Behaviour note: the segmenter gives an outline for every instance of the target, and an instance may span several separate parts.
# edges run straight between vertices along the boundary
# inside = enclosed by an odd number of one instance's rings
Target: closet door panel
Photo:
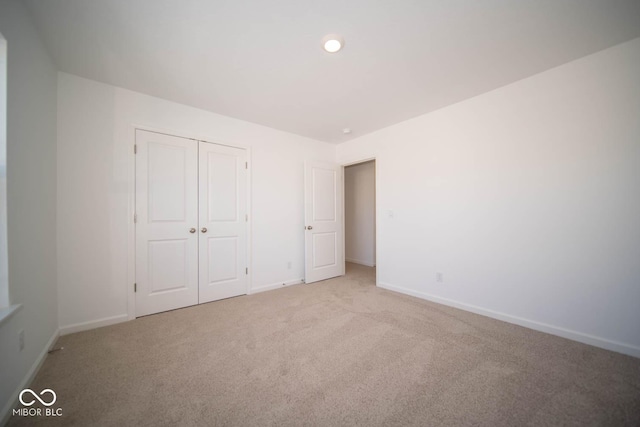
[[[198,304],[198,234],[196,229],[198,221],[198,146],[196,141],[137,129],[136,135],[136,317]]]
[[[200,231],[199,246],[199,302],[201,303],[247,294],[247,226],[246,217],[247,209],[246,150],[203,142],[199,142],[199,207]]]
[[[206,197],[207,199],[207,213],[206,217],[208,222],[234,222],[238,221],[239,198],[238,187],[239,167],[244,167],[244,164],[239,165],[237,156],[233,154],[223,154],[211,151],[207,151],[206,155],[207,171],[208,176],[206,181],[207,189]]]

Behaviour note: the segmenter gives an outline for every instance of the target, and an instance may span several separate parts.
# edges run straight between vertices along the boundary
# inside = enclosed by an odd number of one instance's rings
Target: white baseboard
[[[492,318],[561,337],[620,353],[635,357],[640,358],[640,347],[614,341],[548,324],[519,317],[491,310],[445,298],[439,297],[426,293],[383,283],[377,283],[379,287],[452,307],[482,315]]]
[[[35,361],[17,388],[11,396],[0,414],[0,425],[5,426],[12,415],[12,409],[17,406],[19,395],[22,390],[28,387],[31,382],[32,382],[42,366],[45,360],[49,350],[54,344],[60,335],[59,330],[56,329],[44,348]]]
[[[260,286],[252,289],[249,294],[253,294],[266,291],[277,289],[288,286],[301,284],[305,282],[301,279],[295,279],[289,281],[276,283],[274,284]]]
[[[66,326],[60,327],[60,335],[66,335],[77,332],[84,331],[97,328],[111,325],[124,322],[129,320],[128,314],[123,314],[121,315],[113,316],[96,320],[86,322],[78,323]]]
[[[349,258],[346,258],[345,261],[348,262],[362,265],[370,267],[375,267],[375,263],[373,263],[365,261]]]

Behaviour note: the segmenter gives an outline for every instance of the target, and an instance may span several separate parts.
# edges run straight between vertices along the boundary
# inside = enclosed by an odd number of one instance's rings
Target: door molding
[[[246,150],[248,166],[246,177],[247,183],[247,212],[249,217],[246,224],[247,238],[246,256],[249,272],[247,276],[246,291],[247,295],[251,293],[253,281],[252,248],[252,222],[253,218],[252,205],[252,151],[251,147],[243,144],[224,142],[213,136],[198,134],[172,129],[164,128],[152,125],[132,123],[128,127],[128,133],[127,138],[129,142],[128,146],[129,150],[127,173],[127,262],[127,281],[125,285],[127,290],[127,321],[136,319],[134,284],[136,280],[136,244],[136,231],[134,221],[134,216],[136,208],[135,190],[136,184],[136,160],[134,150],[136,142],[136,130],[148,131],[173,136]]]

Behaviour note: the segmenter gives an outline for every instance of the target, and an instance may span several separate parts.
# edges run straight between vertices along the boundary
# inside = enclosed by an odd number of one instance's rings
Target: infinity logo
[[[37,400],[43,405],[47,407],[51,406],[55,403],[57,399],[57,395],[53,390],[49,389],[45,389],[39,394],[41,395],[36,394],[33,390],[27,388],[22,391],[19,396],[20,402],[25,406],[32,406]],[[42,396],[46,393],[50,393],[52,397],[52,401],[48,403],[43,400],[40,396]],[[32,401],[27,401],[23,400],[23,395],[28,392],[33,396]]]

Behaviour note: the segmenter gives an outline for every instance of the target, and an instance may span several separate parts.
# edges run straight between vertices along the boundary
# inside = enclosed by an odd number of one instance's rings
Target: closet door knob
[[[202,233],[206,233],[207,232],[207,228],[203,227],[201,230]]]
[[[194,228],[190,228],[189,232],[193,234],[194,233],[196,232],[196,229]]]
[[[311,230],[314,228],[311,226],[307,226],[306,228],[307,230]]]

